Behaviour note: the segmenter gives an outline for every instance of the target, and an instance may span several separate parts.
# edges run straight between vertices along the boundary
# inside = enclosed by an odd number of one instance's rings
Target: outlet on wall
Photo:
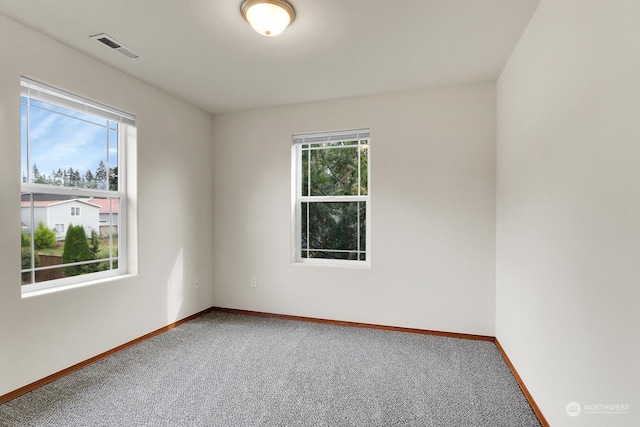
[[[256,277],[252,277],[251,280],[250,285],[252,288],[256,288],[257,286],[257,281]]]

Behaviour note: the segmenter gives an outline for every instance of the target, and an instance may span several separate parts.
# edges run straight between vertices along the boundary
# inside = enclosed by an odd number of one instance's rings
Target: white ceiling
[[[415,89],[436,86],[495,81],[533,14],[540,0],[290,0],[297,13],[296,21],[279,37],[265,37],[255,33],[240,15],[240,0],[0,0],[0,13],[11,18],[214,114],[242,110]],[[104,32],[139,53],[141,58],[129,59],[88,37]]]

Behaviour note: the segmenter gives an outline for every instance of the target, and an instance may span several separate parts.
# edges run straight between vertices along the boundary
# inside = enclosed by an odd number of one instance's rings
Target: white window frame
[[[126,189],[127,177],[127,127],[135,127],[135,116],[30,79],[21,76],[21,96],[89,114],[118,123],[118,190],[109,190],[109,179],[107,174],[106,189],[93,189],[34,183],[29,182],[31,165],[29,158],[29,142],[27,133],[27,182],[21,182],[21,194],[34,194],[63,195],[75,198],[81,197],[112,198],[119,198],[118,253],[117,257],[109,257],[118,261],[118,267],[115,269],[29,284],[21,285],[22,296],[25,296],[33,292],[79,284],[87,284],[101,279],[123,275],[127,273],[127,209],[127,193]],[[31,247],[32,260],[35,255],[33,232],[35,226],[31,225]],[[28,269],[33,281],[35,271],[47,269],[53,267],[37,267]],[[80,265],[84,262],[64,264],[66,266]],[[34,211],[32,206],[31,215],[33,219],[30,224],[34,224]],[[80,216],[80,208],[75,208],[76,216]],[[24,161],[21,155],[21,166]]]
[[[293,135],[292,156],[292,223],[291,259],[293,264],[300,264],[324,266],[359,267],[371,267],[371,261],[371,144],[370,129],[358,129],[354,130],[309,133]],[[365,203],[365,248],[360,249],[365,252],[365,260],[350,260],[302,257],[302,204],[308,202],[353,202],[355,201]],[[302,145],[309,144],[327,142],[335,143],[343,141],[356,141],[362,141],[366,140],[368,160],[367,165],[367,195],[307,196],[302,196],[302,181],[303,177],[302,166]],[[358,161],[360,174],[360,163]]]

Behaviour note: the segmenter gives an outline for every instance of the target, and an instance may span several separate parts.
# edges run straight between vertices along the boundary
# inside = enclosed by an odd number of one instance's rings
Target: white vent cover
[[[112,37],[104,33],[94,35],[89,37],[94,39],[115,50],[130,58],[137,58],[140,56],[132,50],[116,40]]]

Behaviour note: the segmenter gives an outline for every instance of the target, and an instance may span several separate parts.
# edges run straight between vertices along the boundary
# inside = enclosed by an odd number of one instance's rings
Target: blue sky
[[[111,128],[107,128],[107,120],[79,112],[33,100],[31,100],[29,121],[30,135],[30,155],[29,176],[35,163],[42,175],[51,175],[52,171],[60,169],[67,170],[71,167],[83,174],[88,170],[95,171],[101,160],[107,165],[107,152],[110,167],[117,166],[117,134],[115,122],[110,122]],[[25,174],[27,158],[26,153],[26,122],[27,112],[26,99],[22,98],[21,112],[22,128],[22,157],[21,178]],[[107,147],[107,133],[109,133],[109,147]]]

